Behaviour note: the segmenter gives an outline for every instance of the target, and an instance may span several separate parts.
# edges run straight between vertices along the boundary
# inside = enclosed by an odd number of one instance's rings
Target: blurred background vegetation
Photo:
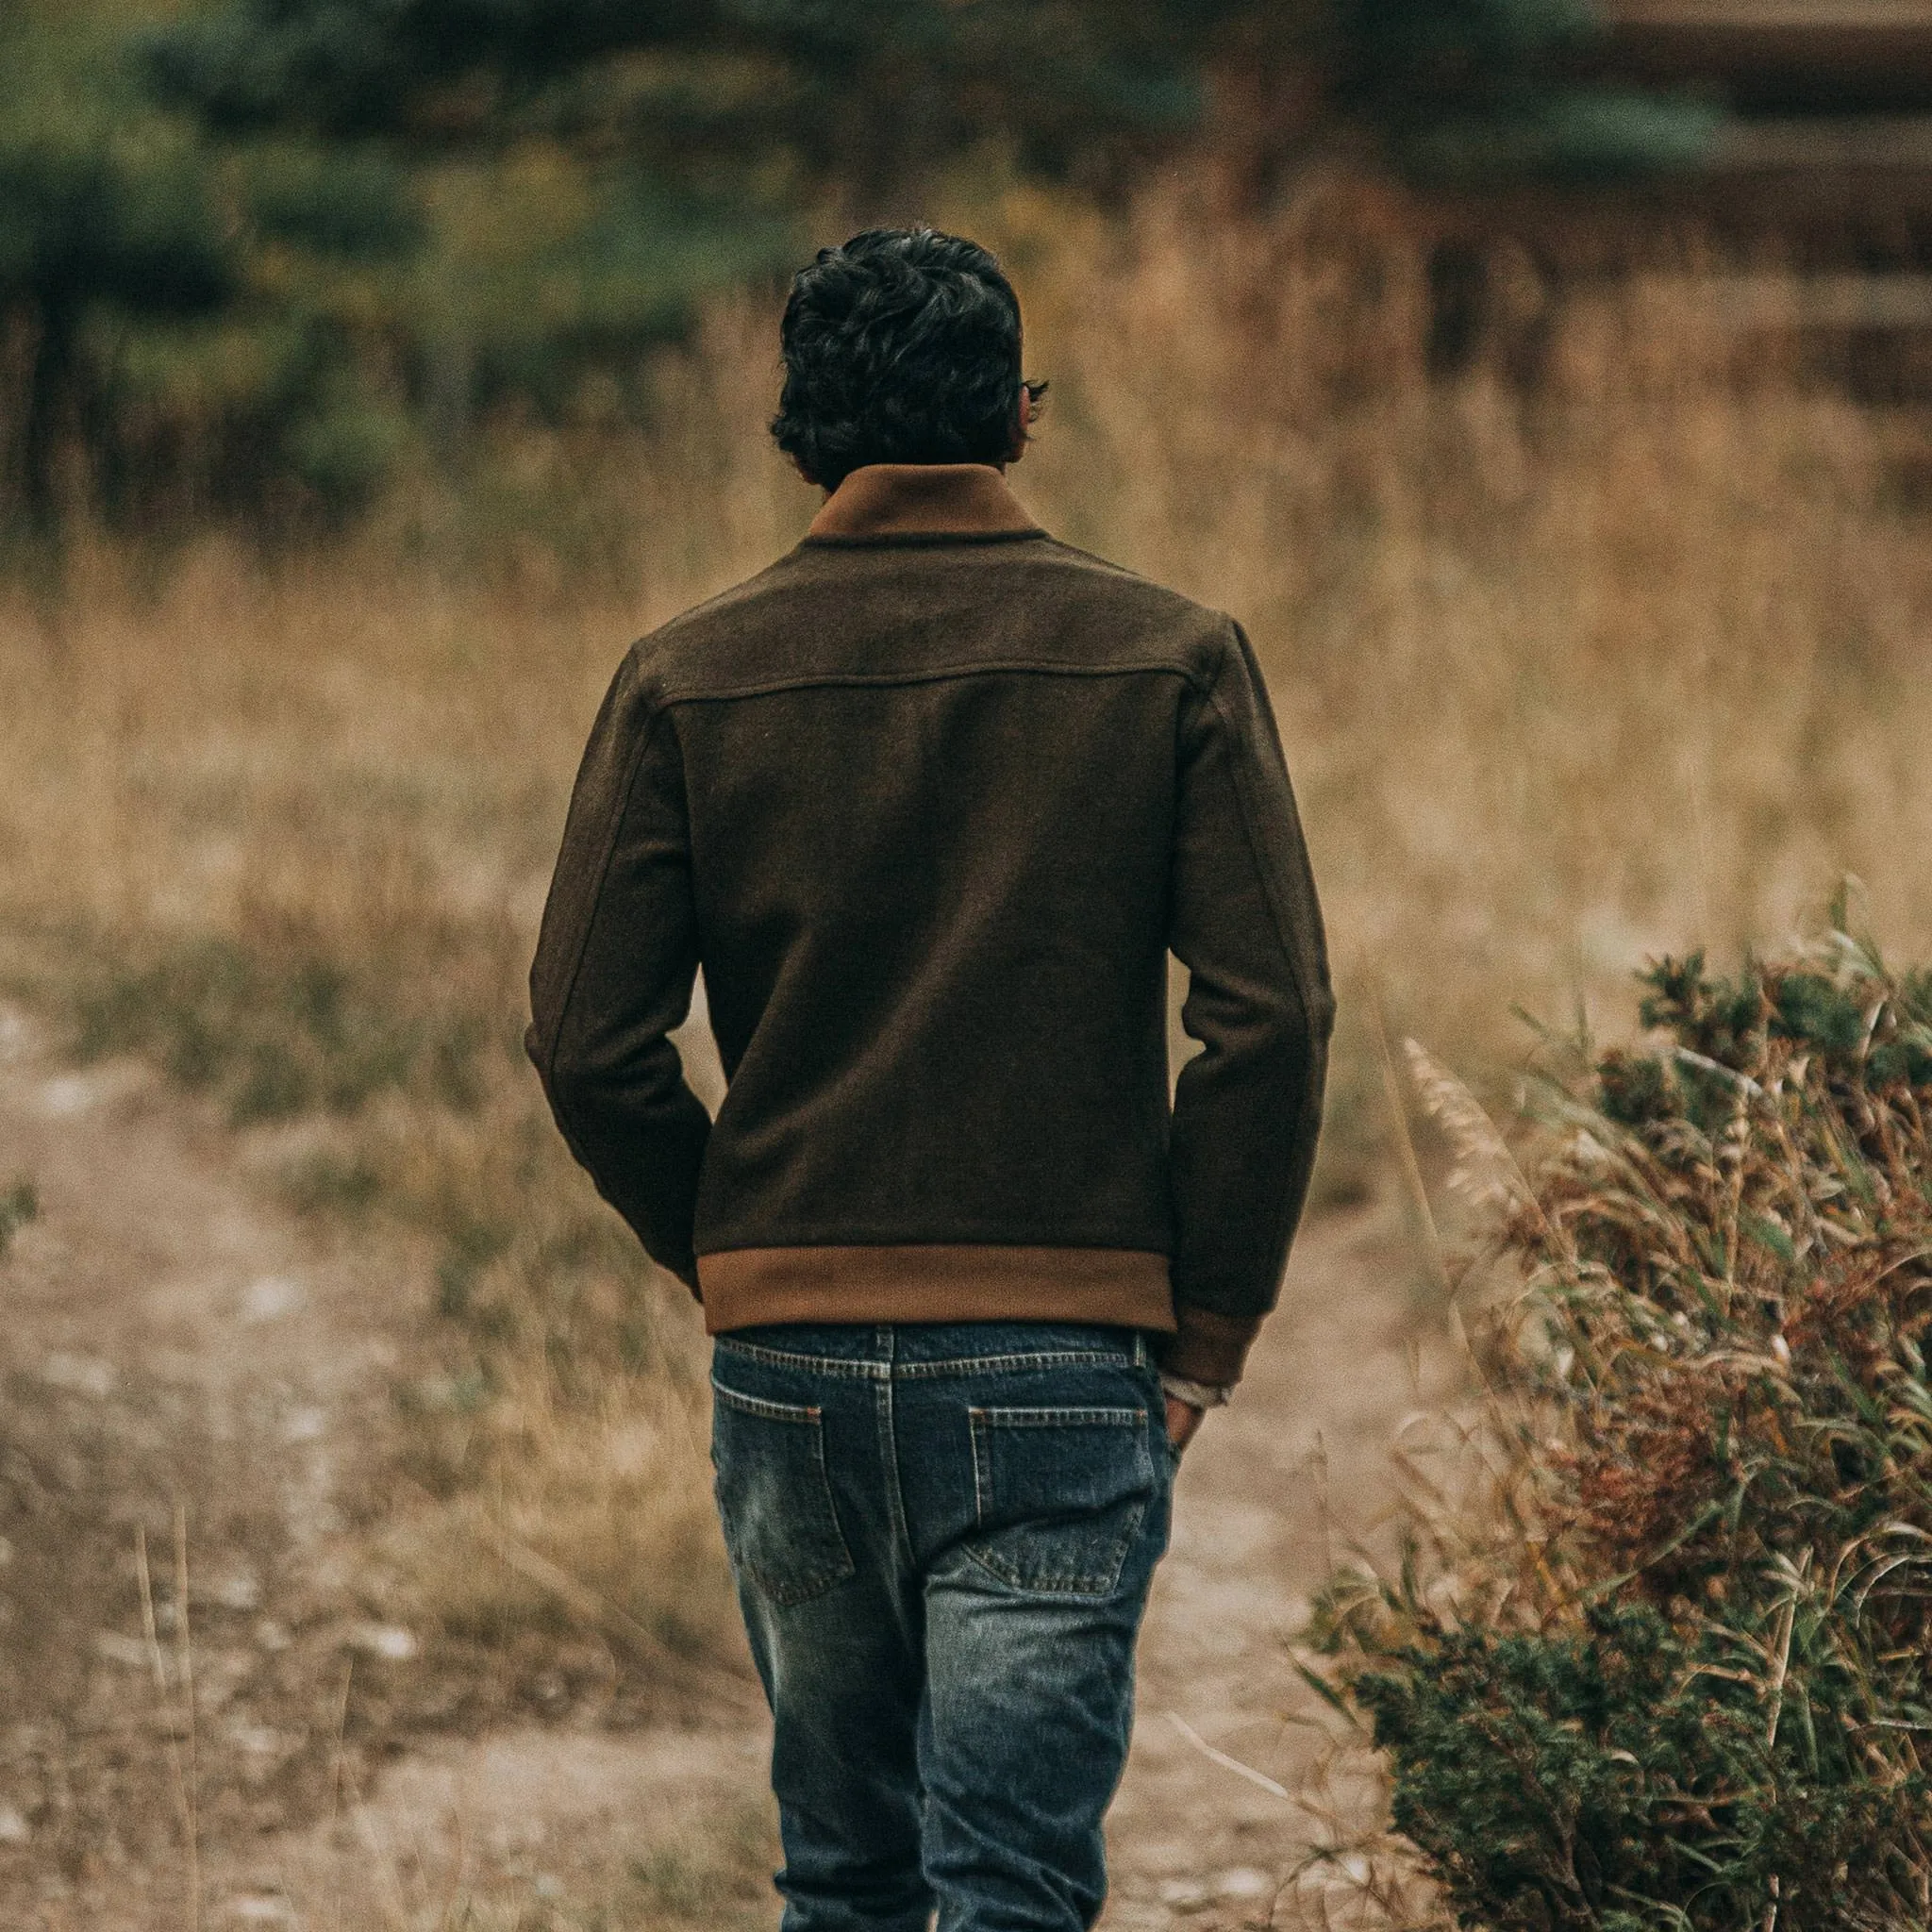
[[[355,518],[400,482],[458,490],[510,425],[646,427],[661,403],[649,379],[649,351],[688,338],[708,300],[731,288],[770,289],[825,237],[1016,184],[1042,184],[1085,206],[1120,208],[1146,180],[1188,159],[1211,163],[1224,200],[1258,206],[1319,155],[1369,147],[1424,177],[1607,177],[1694,163],[1720,122],[1709,101],[1591,74],[1604,28],[1585,0],[873,0],[834,8],[808,0],[3,0],[0,14],[0,419],[6,439],[0,526],[43,540],[84,518],[150,533],[231,521],[271,537]]]
[[[289,1653],[287,1819],[324,1814],[336,1737],[374,1755],[411,1733],[532,1716],[633,1722],[739,1659],[703,1454],[707,1363],[686,1292],[657,1275],[568,1160],[523,1056],[524,978],[583,735],[625,641],[795,541],[817,502],[769,444],[779,305],[790,270],[863,223],[925,217],[989,242],[1013,268],[1050,412],[1014,481],[1049,528],[1241,617],[1268,675],[1317,864],[1342,1002],[1315,1209],[1384,1242],[1323,1295],[1441,1353],[1458,1320],[1424,1199],[1450,1152],[1407,1101],[1388,1042],[1415,1034],[1506,1116],[1532,1030],[1629,1032],[1629,973],[1650,956],[1774,943],[1857,874],[1857,918],[1901,958],[1932,958],[1932,15],[1915,0],[0,0],[0,989],[66,1060],[203,1136],[224,1182],[259,1196],[313,1242],[374,1254],[395,1352],[326,1562],[263,1506],[265,1604],[318,1633]],[[180,1449],[194,1428],[142,1402],[133,1287],[121,1295],[129,1394],[101,1401],[103,1460],[64,1513],[12,1520],[14,1656],[54,1659],[0,1685],[24,1713],[0,1759],[37,1834],[75,1790],[165,1849],[167,1799],[125,1807],[72,1690],[126,1703],[94,1627],[140,1510],[160,1548],[179,1494],[218,1562],[228,1467]],[[30,1371],[63,1301],[47,1256],[91,1235],[75,1190],[7,1158],[8,1441],[54,1470],[73,1441],[62,1392]],[[341,1628],[414,1632],[418,1659],[341,1675]],[[1339,1428],[1378,1400],[1355,1352],[1324,1370]],[[254,1792],[245,1747],[207,1743],[205,1791]],[[108,1104],[42,1124],[86,1167]],[[701,1011],[681,1038],[701,1091],[721,1089]],[[708,1905],[643,1924],[725,1924]]]
[[[1932,108],[1932,35],[1891,0],[1865,0],[1871,32],[1750,27],[1734,0],[1591,8],[1579,0],[0,0],[0,987],[56,1015],[82,1060],[141,1057],[253,1139],[290,1205],[411,1241],[446,1363],[408,1401],[416,1482],[459,1518],[488,1484],[538,1545],[586,1494],[559,1427],[605,1428],[611,1391],[682,1417],[701,1376],[681,1290],[664,1291],[555,1143],[522,1053],[523,979],[582,734],[625,639],[758,566],[798,536],[812,501],[766,438],[785,275],[861,222],[929,216],[991,242],[1013,265],[1052,408],[1019,486],[1051,528],[1243,617],[1268,669],[1317,858],[1344,999],[1318,1203],[1369,1201],[1391,1169],[1381,1021],[1420,1034],[1500,1093],[1524,1040],[1511,1005],[1556,1016],[1611,1002],[1649,950],[1757,943],[1861,874],[1874,929],[1907,949],[1932,934],[1932,882],[1900,858],[1928,837],[1925,680],[1932,157],[1907,109]],[[571,1567],[642,1624],[695,1642],[683,1591],[649,1550],[600,1533],[594,1497]],[[623,1478],[681,1499],[678,1536],[709,1535],[702,1486],[682,1464]],[[689,1036],[699,1082],[718,1085],[701,1019]],[[449,1588],[476,1581],[458,1539]],[[1421,1267],[1418,1319],[1442,1315]]]

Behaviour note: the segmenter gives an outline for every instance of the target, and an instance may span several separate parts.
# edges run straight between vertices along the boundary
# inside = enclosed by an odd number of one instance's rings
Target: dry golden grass
[[[1481,370],[1448,389],[1423,380],[1424,313],[1417,262],[1399,243],[1364,240],[1361,206],[1338,194],[1282,234],[1224,233],[1191,245],[1173,210],[1145,218],[1140,260],[1054,322],[1037,359],[1067,370],[1057,430],[1021,478],[1097,546],[1233,610],[1250,625],[1269,669],[1344,974],[1373,974],[1416,1029],[1450,1046],[1493,1042],[1509,1000],[1562,1009],[1573,991],[1615,991],[1648,950],[1694,941],[1719,949],[1779,934],[1850,868],[1867,880],[1879,932],[1917,941],[1932,919],[1932,879],[1909,859],[1931,812],[1921,755],[1932,699],[1915,670],[1932,595],[1924,526],[1888,511],[1881,425],[1841,401],[1763,377],[1764,345],[1738,342],[1690,284],[1657,279],[1574,307],[1558,325],[1546,387],[1528,399]]]
[[[548,1708],[558,1637],[591,1623],[592,1644],[565,1675],[568,1699],[608,1692],[612,1656],[632,1679],[680,1675],[662,1653],[691,1659],[729,1641],[728,1607],[693,1391],[703,1365],[682,1289],[662,1286],[581,1183],[549,1127],[521,1051],[523,980],[570,777],[589,717],[627,639],[706,587],[692,558],[706,552],[714,577],[750,568],[794,531],[806,494],[745,439],[703,486],[702,432],[724,411],[700,386],[728,378],[747,354],[725,316],[726,340],[689,370],[690,453],[628,489],[641,589],[567,598],[530,561],[496,565],[481,590],[353,555],[265,565],[215,544],[153,576],[126,555],[82,554],[57,609],[17,594],[0,622],[0,911],[19,987],[66,1014],[83,1054],[149,1053],[249,1128],[250,1152],[298,1208],[378,1220],[397,1238],[408,1279],[435,1283],[440,1368],[403,1386],[400,1479],[370,1568],[375,1592],[487,1679],[489,1694]]]
[[[1331,186],[1269,226],[1197,228],[1180,203],[1151,205],[1120,231],[1020,198],[980,217],[1015,263],[1031,316],[1030,363],[1056,383],[1047,422],[1015,483],[1054,528],[1239,614],[1268,666],[1324,896],[1345,1007],[1323,1191],[1337,1199],[1371,1185],[1382,1103],[1362,1018],[1371,1006],[1467,1068],[1512,1052],[1512,1001],[1557,1018],[1616,989],[1648,951],[1776,938],[1850,871],[1866,880],[1873,929],[1908,954],[1932,939],[1930,685],[1913,667],[1932,601],[1932,548],[1888,495],[1884,425],[1741,358],[1692,280],[1641,283],[1557,317],[1547,383],[1532,397],[1483,369],[1445,388],[1424,379],[1422,266],[1391,211],[1359,190]],[[772,316],[724,310],[688,357],[666,366],[661,433],[646,446],[519,443],[466,504],[425,485],[357,547],[268,564],[216,542],[162,567],[102,549],[75,558],[64,598],[0,605],[0,924],[28,944],[19,974],[76,1014],[89,1051],[156,1054],[257,1127],[290,1197],[312,1210],[381,1216],[438,1282],[446,1371],[406,1391],[407,1474],[386,1554],[397,1591],[457,1644],[587,1619],[693,1656],[725,1617],[691,1396],[700,1366],[691,1313],[652,1279],[556,1145],[519,1049],[523,976],[576,755],[604,683],[631,636],[788,544],[813,503],[766,446]],[[569,1578],[579,1597],[474,1552],[503,1536]]]

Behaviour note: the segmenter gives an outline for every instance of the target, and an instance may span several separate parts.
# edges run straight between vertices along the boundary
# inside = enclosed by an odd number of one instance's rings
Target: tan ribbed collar
[[[999,469],[982,464],[881,464],[866,465],[850,473],[826,501],[809,526],[808,541],[852,541],[883,538],[1008,537],[1040,534],[1040,527],[1008,489]]]

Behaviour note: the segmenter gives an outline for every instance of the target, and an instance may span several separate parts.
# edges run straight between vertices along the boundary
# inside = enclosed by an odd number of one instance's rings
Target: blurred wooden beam
[[[1854,173],[1932,172],[1932,115],[1816,118],[1741,121],[1724,129],[1706,165],[1714,172],[1730,173]]]
[[[1715,84],[1745,106],[1755,101],[1838,107],[1932,101],[1932,7],[1924,0],[1607,0],[1608,61],[1617,70],[1646,80]]]

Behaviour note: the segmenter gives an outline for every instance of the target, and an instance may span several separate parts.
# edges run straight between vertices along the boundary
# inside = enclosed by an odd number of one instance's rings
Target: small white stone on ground
[[[215,1600],[225,1609],[243,1612],[257,1608],[260,1600],[260,1586],[253,1574],[239,1569],[223,1578],[213,1592]]]
[[[1223,1873],[1214,1882],[1214,1891],[1222,1898],[1259,1898],[1277,1890],[1277,1880],[1267,1873],[1253,1867],[1239,1867]]]
[[[275,1925],[291,1925],[296,1922],[291,1907],[285,1900],[265,1894],[248,1894],[230,1899],[226,1908],[227,1916],[245,1924]]]
[[[116,1379],[115,1370],[109,1362],[98,1357],[81,1354],[56,1351],[45,1357],[42,1368],[42,1378],[48,1386],[103,1400],[112,1392]]]
[[[268,1275],[257,1279],[244,1290],[242,1300],[243,1318],[253,1324],[280,1319],[299,1309],[304,1300],[304,1291],[298,1283],[285,1276]]]
[[[52,1118],[70,1118],[89,1110],[100,1096],[99,1082],[83,1074],[61,1074],[49,1079],[42,1086],[40,1097],[42,1112]]]
[[[390,1661],[408,1661],[416,1656],[420,1648],[419,1641],[411,1632],[402,1626],[383,1624],[361,1624],[352,1633],[350,1641],[357,1649]]]

